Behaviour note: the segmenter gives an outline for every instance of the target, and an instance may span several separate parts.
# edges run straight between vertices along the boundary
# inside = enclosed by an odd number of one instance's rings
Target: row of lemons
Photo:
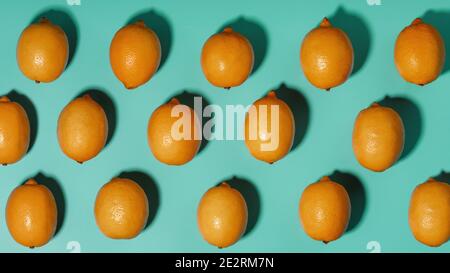
[[[391,108],[375,103],[361,111],[355,121],[353,133],[353,151],[359,163],[367,169],[378,172],[385,171],[397,161],[403,151],[405,131],[401,117]],[[352,72],[354,55],[352,44],[345,32],[331,25],[325,17],[320,25],[305,36],[300,51],[301,66],[307,79],[318,88],[328,90],[344,83]],[[28,247],[37,247],[46,244],[53,236],[56,228],[57,206],[50,190],[32,179],[12,191],[7,203],[6,222],[12,237],[19,243]],[[98,227],[106,236],[116,239],[130,239],[136,237],[146,224],[149,212],[147,196],[139,185],[130,179],[114,178],[100,189],[95,204],[95,216]],[[70,102],[60,113],[57,130],[58,140],[62,151],[70,158],[80,163],[90,160],[103,150],[108,133],[108,123],[104,110],[91,96],[85,95]],[[338,239],[346,230],[351,213],[351,205],[347,191],[342,185],[326,177],[308,186],[302,194],[299,207],[299,219],[306,233],[313,239],[328,242]],[[161,46],[157,35],[140,20],[119,30],[112,40],[110,48],[110,61],[113,72],[128,90],[148,82],[160,66]],[[69,48],[66,35],[60,27],[45,18],[23,30],[17,45],[17,61],[20,69],[26,77],[37,82],[52,82],[62,74],[67,64]],[[435,28],[420,19],[416,19],[399,34],[395,46],[395,63],[401,76],[407,81],[419,85],[424,85],[438,78],[443,66],[445,57],[444,42]],[[200,202],[197,214],[199,230],[207,242],[218,247],[227,247],[237,242],[245,231],[247,223],[247,204],[241,193],[225,182],[206,191]],[[201,64],[205,77],[214,86],[229,88],[241,85],[249,76],[253,68],[254,57],[251,43],[241,34],[227,27],[223,32],[212,35],[202,49]],[[428,246],[441,246],[450,238],[450,185],[431,179],[417,187],[412,194],[409,213],[409,222],[414,238]],[[149,120],[147,134],[149,147],[157,160],[170,165],[182,165],[192,160],[198,152],[201,141],[193,137],[189,139],[174,139],[170,131],[177,118],[170,114],[180,103],[176,98],[154,110]],[[274,121],[271,114],[257,116],[265,124],[277,124],[279,129],[279,145],[273,150],[263,150],[261,144],[270,142],[270,127],[256,126],[256,139],[249,138],[251,127],[248,114],[245,120],[245,143],[251,154],[259,160],[273,163],[283,158],[291,149],[295,132],[294,118],[290,107],[273,92],[254,102],[255,106],[278,106],[280,117]],[[0,98],[0,164],[7,165],[18,161],[27,153],[30,137],[30,127],[26,111],[16,102],[11,102],[7,96]],[[200,132],[198,125],[193,117],[191,121],[192,135]],[[196,117],[192,108],[188,108],[192,116]]]

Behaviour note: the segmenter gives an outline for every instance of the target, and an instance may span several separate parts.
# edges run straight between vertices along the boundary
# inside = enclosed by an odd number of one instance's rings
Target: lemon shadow
[[[254,74],[261,66],[267,54],[269,43],[267,32],[265,28],[261,23],[256,20],[252,18],[248,18],[243,16],[238,17],[238,18],[224,24],[223,26],[219,28],[218,32],[222,32],[226,27],[231,27],[235,31],[243,35],[248,39],[251,44],[253,48],[254,54],[254,64],[253,69],[251,74]]]
[[[291,151],[294,151],[300,144],[304,139],[306,135],[310,119],[310,110],[309,105],[304,95],[297,89],[293,87],[288,86],[283,82],[277,90],[276,88],[276,93],[277,97],[285,102],[290,108],[293,114],[295,123],[295,134],[293,143]]]
[[[107,94],[107,93],[99,88],[89,88],[78,95],[77,98],[81,97],[88,94],[95,101],[101,106],[105,113],[107,118],[108,126],[108,133],[107,140],[104,147],[107,147],[111,141],[115,133],[117,124],[117,110],[116,106],[114,102]]]
[[[57,209],[57,225],[54,237],[59,234],[63,226],[66,212],[66,206],[65,195],[63,190],[60,184],[56,179],[41,172],[39,172],[34,178],[38,184],[46,186],[52,193],[54,197],[56,203]]]
[[[29,147],[27,153],[29,153],[32,149],[33,148],[36,141],[38,129],[38,118],[37,111],[33,103],[28,97],[21,93],[15,90],[12,90],[7,96],[10,100],[17,103],[22,106],[26,113],[29,121],[30,127],[30,140]]]
[[[68,39],[69,49],[69,55],[67,64],[65,70],[72,64],[75,54],[77,50],[78,43],[79,38],[78,27],[71,12],[67,9],[64,9],[58,6],[59,7],[49,9],[39,13],[32,21],[31,23],[37,23],[40,19],[44,17],[49,19],[52,23],[57,25],[61,27],[65,33]]]
[[[363,67],[365,65],[371,50],[371,33],[368,25],[366,21],[363,17],[356,14],[348,11],[341,6],[339,6],[335,13],[329,18],[332,25],[336,27],[341,28],[348,36],[352,43],[354,52],[354,64],[352,74],[352,76],[358,73]]]
[[[158,186],[155,181],[151,176],[144,172],[139,170],[132,170],[128,171],[124,171],[117,177],[121,178],[125,178],[130,179],[137,183],[144,191],[146,195],[148,201],[149,209],[149,214],[147,222],[143,230],[144,231],[149,227],[154,220],[157,214],[158,210],[160,206],[160,192]]]
[[[248,213],[248,220],[246,229],[243,235],[244,238],[253,232],[257,224],[259,216],[260,216],[262,207],[260,195],[258,190],[254,184],[248,180],[240,177],[235,176],[228,180],[223,180],[226,182],[233,188],[237,190],[241,193],[245,200],[247,205]]]
[[[161,47],[161,61],[157,72],[163,68],[166,63],[168,58],[171,51],[173,41],[172,32],[172,28],[170,23],[168,19],[163,14],[159,12],[154,9],[148,9],[150,10],[141,11],[132,16],[127,22],[127,25],[134,23],[140,20],[144,21],[145,25],[153,30],[157,35],[160,41]]]
[[[448,172],[444,170],[442,170],[440,174],[432,178],[436,179],[435,180],[449,184],[450,184],[450,172]]]
[[[423,123],[421,112],[418,106],[411,100],[407,98],[403,97],[392,97],[386,96],[383,100],[379,102],[380,105],[389,107],[395,110],[400,116],[403,122],[405,131],[405,139],[404,148],[399,160],[406,159],[413,151],[421,139]]]
[[[351,204],[351,214],[348,226],[346,232],[349,232],[355,229],[359,225],[363,218],[367,202],[367,195],[364,186],[359,178],[355,175],[347,172],[343,172],[336,170],[330,177],[331,180],[343,186],[346,190],[349,196]]]
[[[200,129],[202,134],[202,138],[201,143],[199,150],[197,154],[198,154],[202,153],[205,149],[209,142],[204,136],[203,131],[203,126],[210,120],[214,118],[215,117],[206,117],[203,115],[204,111],[205,108],[210,105],[210,103],[208,99],[203,95],[202,95],[198,92],[194,91],[190,91],[184,90],[179,94],[175,96],[180,102],[182,104],[186,105],[195,110],[201,110],[201,114],[197,111],[196,113],[199,118],[201,118],[202,125]],[[202,109],[195,109],[195,98],[201,98],[202,103],[201,108]]]
[[[441,74],[443,74],[450,70],[450,34],[449,30],[450,22],[450,10],[441,11],[429,10],[424,14],[422,18],[425,23],[429,23],[437,29],[441,35],[444,41],[446,54],[444,66]]]

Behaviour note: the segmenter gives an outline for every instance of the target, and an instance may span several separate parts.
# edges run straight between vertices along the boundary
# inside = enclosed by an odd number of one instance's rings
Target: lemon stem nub
[[[331,27],[331,24],[328,18],[326,17],[324,17],[324,18],[320,24],[320,27]]]
[[[41,17],[39,21],[39,23],[47,23],[51,21],[46,17]]]
[[[91,98],[90,94],[85,94],[84,96],[83,94],[83,98],[87,99],[91,99]]]
[[[171,104],[180,104],[180,101],[176,98],[172,98],[170,101]]]
[[[423,23],[423,20],[420,18],[416,18],[416,20],[415,18],[411,24],[412,25],[414,25],[418,24]]]
[[[24,184],[27,185],[37,185],[37,183],[34,179],[30,179]]]
[[[145,26],[145,24],[144,20],[141,19],[141,20],[136,21],[136,25]]]
[[[326,181],[330,180],[328,176],[325,176],[323,177],[318,181]]]
[[[0,97],[0,102],[10,102],[10,100],[7,96],[4,96]]]

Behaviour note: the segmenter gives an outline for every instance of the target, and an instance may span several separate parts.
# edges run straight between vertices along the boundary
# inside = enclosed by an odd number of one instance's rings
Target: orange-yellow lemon
[[[404,145],[404,126],[401,118],[396,111],[389,107],[384,107],[376,103],[361,111],[355,120],[353,132],[353,150],[357,160],[361,165],[370,170],[378,172],[384,171],[390,167],[398,160],[402,153]]]
[[[401,76],[407,81],[415,84],[424,85],[434,81],[440,74],[444,65],[445,59],[445,48],[444,41],[439,32],[431,25],[424,22],[418,17],[408,26],[401,31],[397,38],[395,45],[394,58],[397,69]]]
[[[295,134],[295,121],[291,110],[285,102],[277,97],[275,92],[271,91],[268,95],[263,98],[256,101],[249,110],[246,115],[245,122],[245,143],[249,151],[256,159],[264,161],[271,164],[281,159],[288,154],[292,146]]]
[[[48,243],[54,235],[57,225],[57,206],[53,194],[46,186],[38,184],[34,179],[30,179],[25,184],[20,186],[13,190],[8,199],[6,207],[6,224],[11,235],[15,241],[24,246],[32,248],[36,247],[40,247]]]
[[[253,47],[246,37],[239,33],[234,31],[229,26],[221,32],[210,37],[203,46],[201,57],[201,64],[205,77],[212,85],[228,89],[240,85],[248,78],[252,71],[254,63],[254,58]]]
[[[153,30],[146,26],[143,21],[139,21],[122,28],[117,32],[112,40],[110,47],[110,61],[111,67],[115,75],[123,84],[128,89],[134,89],[144,84],[150,80],[157,70],[160,64],[161,58],[161,46],[159,38]]]
[[[200,232],[204,239],[210,244],[220,248],[224,248],[233,245],[239,240],[246,230],[248,214],[246,201],[238,190],[234,189],[228,184],[224,182],[219,185],[208,190],[203,196],[198,206],[197,213],[197,221]]]
[[[14,163],[20,160],[26,153],[28,149],[30,141],[30,126],[28,117],[25,111],[21,106],[21,105],[15,102],[11,102],[6,96],[0,97],[0,164],[6,165]]]
[[[335,182],[331,181],[328,177],[324,177],[319,181],[307,186],[303,192],[300,200],[299,211],[300,219],[304,230],[308,236],[315,240],[322,241],[326,243],[336,240],[342,236],[347,228],[351,214],[351,205],[349,196],[345,188],[341,185]]]
[[[305,75],[309,82],[318,88],[328,90],[344,83],[352,73],[354,58],[354,54],[352,44],[346,33],[339,28],[332,26],[328,19],[325,17],[319,26],[308,33],[305,37],[302,43],[300,53],[300,58],[301,66]]]
[[[185,164],[193,159],[199,150],[201,142],[201,129],[199,125],[198,118],[194,110],[186,105],[181,104],[178,100],[174,98],[169,102],[159,107],[153,112],[149,120],[147,131],[147,138],[150,149],[156,159],[163,163],[170,165],[181,165]]]
[[[414,190],[411,197],[409,209],[409,226],[414,236],[419,242],[432,247],[437,247],[447,242],[450,237],[450,185],[447,183],[438,181],[434,179],[429,179],[428,181],[417,186]]]
[[[103,234],[108,237],[114,239],[130,239],[136,237],[142,231],[146,224],[148,219],[149,211],[148,199],[143,189],[135,182],[130,179],[120,178],[114,178],[100,189],[96,198],[94,212],[97,225]]]
[[[23,74],[28,78],[34,81],[47,83],[56,80],[62,74],[66,67],[69,55],[69,45],[67,37],[64,31],[59,27],[46,18],[42,18],[39,22],[28,26],[22,33],[17,44],[16,55],[18,65]]]
[[[80,163],[87,161],[95,157],[104,148],[108,134],[108,123],[106,115],[102,107],[89,95],[85,95],[72,101],[64,108],[59,117],[57,131],[59,144],[62,151],[70,158]]]

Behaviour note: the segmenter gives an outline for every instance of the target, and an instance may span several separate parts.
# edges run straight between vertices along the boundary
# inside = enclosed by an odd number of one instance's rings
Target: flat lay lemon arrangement
[[[252,159],[260,162],[269,170],[285,160],[290,151],[296,149],[295,139],[305,128],[297,125],[301,118],[293,107],[291,98],[277,90],[268,88],[264,96],[251,96],[253,101],[238,126],[244,131],[242,142]],[[334,94],[339,86],[349,84],[358,56],[355,52],[355,41],[330,18],[317,18],[317,24],[304,34],[297,47],[298,77],[304,77],[313,88],[327,96]],[[148,153],[164,166],[188,169],[202,153],[204,131],[200,124],[202,117],[192,106],[192,102],[174,96],[154,109],[140,132],[142,136],[129,136],[146,139]],[[388,175],[390,170],[400,161],[407,145],[408,128],[401,113],[383,101],[374,101],[366,108],[354,113],[350,143],[352,154],[362,169],[371,173]],[[155,208],[153,199],[158,197],[149,195],[142,184],[119,175],[111,168],[110,181],[102,181],[90,210],[86,212],[86,217],[94,218],[99,231],[105,238],[119,240],[139,240]],[[120,83],[126,93],[124,100],[138,95],[137,88],[157,79],[165,50],[163,39],[146,21],[138,19],[114,30],[107,52],[102,52],[101,58],[106,58],[116,81]],[[57,110],[55,138],[44,141],[54,141],[60,152],[77,166],[84,167],[92,160],[104,158],[109,136],[112,130],[107,110],[97,97],[88,91],[67,101],[65,107]],[[315,181],[309,181],[305,189],[297,194],[296,207],[279,209],[296,211],[298,229],[312,239],[330,245],[343,236],[350,225],[352,214],[359,209],[344,181],[339,181],[323,172],[323,177]],[[233,183],[218,176],[218,181],[211,181],[211,186],[197,195],[196,211],[184,211],[197,226],[198,232],[205,242],[215,247],[224,248],[239,244],[251,223],[252,208],[246,194]],[[255,68],[257,47],[249,37],[230,25],[213,33],[207,33],[197,56],[190,56],[198,65],[206,81],[225,97],[237,87],[247,85]],[[11,237],[19,244],[29,248],[44,247],[56,235],[59,210],[58,201],[51,189],[32,176],[26,182],[16,187],[5,201],[4,219]],[[392,42],[392,51],[385,54],[394,63],[400,77],[408,84],[423,86],[438,81],[445,64],[446,48],[442,33],[424,19],[418,18],[411,20]],[[17,67],[26,79],[44,87],[62,80],[69,61],[70,44],[63,28],[49,18],[42,18],[24,28],[16,45]],[[401,215],[409,225],[410,235],[425,246],[438,247],[443,245],[450,239],[450,184],[435,177],[411,189],[408,211]],[[5,171],[21,163],[30,147],[30,114],[16,97],[7,93],[0,97],[0,161]],[[181,139],[173,134],[174,125],[189,132]],[[279,206],[266,201],[263,206]],[[276,137],[276,148],[269,146]],[[187,121],[181,123],[179,117],[188,117]],[[82,40],[86,45],[94,41]],[[175,198],[164,202],[178,202]],[[70,210],[64,221],[71,217]],[[316,130],[310,134],[321,134]]]

